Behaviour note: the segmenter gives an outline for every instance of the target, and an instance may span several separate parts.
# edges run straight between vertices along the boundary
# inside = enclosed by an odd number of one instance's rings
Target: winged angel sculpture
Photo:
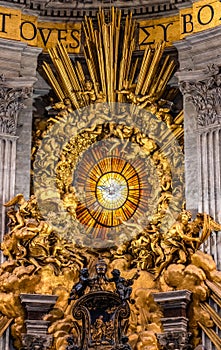
[[[105,257],[113,271],[122,271],[124,278],[130,279],[136,268],[140,269],[139,276],[135,283],[132,297],[136,301],[131,307],[131,325],[128,331],[130,340],[136,338],[137,349],[141,349],[147,338],[151,338],[152,350],[158,349],[153,333],[160,330],[160,314],[152,303],[150,293],[152,289],[163,291],[169,288],[178,289],[189,288],[193,293],[193,320],[199,317],[203,327],[213,327],[209,312],[201,303],[211,288],[217,294],[217,289],[221,282],[221,276],[216,270],[215,264],[208,255],[199,251],[200,245],[206,241],[212,231],[221,230],[221,225],[215,222],[212,217],[206,214],[198,214],[194,220],[191,219],[191,213],[183,209],[178,216],[176,221],[166,232],[162,233],[153,218],[145,230],[139,231],[139,225],[133,224],[132,228],[128,226],[128,229],[138,230],[138,234],[130,241],[115,249],[111,249]],[[2,329],[14,320],[15,343],[20,344],[21,340],[19,330],[24,321],[24,317],[18,317],[22,310],[18,297],[21,292],[42,293],[50,293],[55,292],[62,296],[57,302],[55,314],[48,316],[52,324],[50,330],[51,334],[60,334],[61,338],[55,338],[54,349],[61,349],[60,344],[64,344],[63,350],[67,345],[67,339],[74,324],[70,317],[71,306],[68,299],[73,281],[77,281],[79,271],[87,266],[92,267],[97,258],[96,252],[85,247],[80,247],[74,242],[67,242],[53,228],[50,224],[42,219],[34,195],[28,201],[20,194],[7,203],[9,220],[9,231],[5,236],[0,248],[8,259],[1,265],[0,274],[1,285],[0,289],[2,318],[0,324]],[[197,336],[198,323],[193,321],[193,329]],[[57,331],[65,324],[66,333]],[[152,325],[148,331],[142,328],[146,324]],[[195,336],[194,344],[198,345],[200,337]],[[7,309],[4,308],[6,296],[8,298]],[[108,272],[111,278],[111,270]]]
[[[188,289],[193,293],[192,303],[190,307],[191,317],[190,331],[193,335],[192,345],[197,346],[201,340],[200,328],[204,330],[220,349],[221,345],[212,328],[217,319],[211,311],[207,302],[209,295],[220,305],[221,287],[221,274],[217,269],[212,257],[198,250],[201,244],[205,242],[213,230],[220,231],[221,227],[209,214],[198,214],[193,220],[190,212],[183,209],[178,215],[172,226],[162,231],[160,213],[167,211],[172,192],[182,193],[182,189],[171,182],[170,170],[166,171],[168,162],[159,159],[162,155],[152,142],[156,134],[156,144],[160,133],[159,129],[165,122],[165,148],[161,151],[170,153],[174,138],[182,144],[183,130],[181,126],[183,119],[182,112],[172,116],[167,102],[171,100],[166,87],[176,66],[173,61],[160,65],[165,43],[159,43],[155,50],[147,47],[141,62],[141,67],[137,78],[138,60],[132,60],[132,53],[135,48],[135,26],[130,15],[127,19],[124,34],[124,45],[122,45],[119,34],[122,28],[120,11],[112,9],[112,24],[106,24],[104,12],[99,13],[99,30],[93,28],[92,22],[86,18],[84,27],[86,44],[85,57],[91,81],[86,83],[87,78],[79,61],[74,68],[64,47],[60,44],[48,52],[57,68],[58,80],[48,64],[44,63],[44,69],[60,102],[53,107],[59,113],[49,122],[60,124],[74,110],[78,111],[82,107],[90,106],[94,114],[94,107],[100,106],[102,101],[124,103],[129,101],[134,110],[147,111],[149,116],[156,115],[156,131],[142,123],[142,130],[149,131],[149,139],[133,126],[125,124],[120,120],[117,124],[110,120],[110,115],[102,112],[102,117],[88,121],[76,119],[71,127],[71,133],[75,132],[74,146],[77,141],[82,153],[88,145],[106,136],[106,128],[110,137],[116,136],[117,142],[132,140],[132,146],[141,148],[143,158],[147,159],[150,153],[161,180],[158,213],[143,225],[137,221],[122,221],[122,226],[134,234],[118,245],[99,252],[92,248],[76,241],[74,234],[72,241],[64,239],[61,232],[57,232],[49,221],[45,221],[39,211],[35,195],[27,200],[20,194],[6,204],[9,218],[9,230],[0,246],[7,259],[0,267],[0,332],[13,321],[12,330],[15,348],[20,349],[24,330],[25,318],[19,297],[19,293],[57,294],[59,297],[54,310],[44,318],[52,322],[49,331],[54,337],[52,350],[65,350],[70,336],[78,337],[78,329],[71,315],[71,306],[68,301],[72,285],[77,282],[79,272],[87,266],[90,272],[99,254],[105,259],[110,269],[107,273],[111,279],[111,271],[119,271],[125,280],[130,280],[138,267],[140,271],[131,295],[135,302],[131,307],[131,316],[127,332],[130,342],[135,350],[147,349],[152,350],[160,349],[155,334],[162,331],[161,314],[151,296],[152,291],[162,291]],[[59,174],[64,174],[64,179],[56,175],[57,183],[64,206],[68,212],[75,212],[75,190],[67,191],[71,185],[73,170],[68,159],[61,157],[59,166],[54,167]],[[64,151],[72,158],[75,165],[75,148],[68,144]],[[51,153],[57,152],[55,140],[49,139],[45,148],[51,146]],[[100,187],[105,196],[112,196],[113,188]],[[178,158],[174,167],[179,176],[180,163]],[[60,171],[66,161],[70,170],[71,177],[66,169]],[[171,130],[171,138],[166,138],[167,132]],[[115,47],[115,57],[110,50]],[[76,134],[79,127],[82,133]],[[61,90],[60,81],[64,84]],[[64,80],[64,72],[68,72]],[[177,183],[182,183],[179,177]],[[178,209],[178,203],[173,205]],[[81,136],[84,131],[85,139]],[[181,194],[178,199],[180,204]],[[136,116],[138,123],[140,119]],[[176,161],[175,156],[172,163]]]

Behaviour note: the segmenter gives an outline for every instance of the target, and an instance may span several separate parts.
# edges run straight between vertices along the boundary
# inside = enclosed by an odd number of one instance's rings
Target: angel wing
[[[202,241],[198,243],[197,249],[198,249],[200,245],[206,241],[209,237],[212,231],[221,231],[221,224],[220,224],[214,220],[211,216],[205,213],[201,214],[198,214],[198,218],[202,217],[201,218],[202,222],[202,231],[200,237],[200,241]]]
[[[23,194],[17,194],[16,196],[4,204],[5,207],[9,207],[12,206],[16,204],[23,204],[25,202],[25,198],[24,198]]]

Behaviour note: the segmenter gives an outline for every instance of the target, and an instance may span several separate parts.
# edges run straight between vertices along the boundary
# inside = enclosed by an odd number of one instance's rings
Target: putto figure
[[[90,284],[92,280],[89,277],[89,273],[87,268],[84,268],[80,270],[79,280],[72,288],[71,293],[70,291],[70,296],[68,300],[69,304],[71,301],[71,300],[75,300],[81,297],[84,293],[86,289]]]
[[[139,275],[137,272],[131,279],[127,279],[123,278],[120,274],[120,272],[118,269],[114,269],[111,273],[113,277],[111,278],[107,278],[108,282],[113,282],[115,283],[116,291],[122,301],[128,301],[132,302],[134,301],[130,300],[130,296],[132,292],[132,288],[131,287],[133,284],[134,279],[136,279],[140,276]]]

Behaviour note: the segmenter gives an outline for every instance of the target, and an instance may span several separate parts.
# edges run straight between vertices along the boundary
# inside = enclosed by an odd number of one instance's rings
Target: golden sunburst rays
[[[120,225],[131,218],[136,219],[143,215],[147,209],[151,190],[148,180],[145,161],[138,158],[129,162],[122,157],[122,153],[118,147],[113,150],[111,154],[107,154],[105,147],[107,144],[106,140],[100,142],[85,153],[76,168],[74,183],[75,188],[85,194],[84,199],[79,201],[76,210],[77,218],[85,227],[86,233],[91,235],[95,238],[99,238],[103,239],[112,238],[109,234],[111,229],[112,235],[114,228],[116,234],[120,229]]]
[[[168,202],[173,190],[167,168],[164,154],[173,165],[175,158],[170,160],[171,148],[173,147],[172,155],[177,149],[177,145],[173,146],[175,139],[182,143],[183,133],[182,123],[183,119],[183,113],[171,116],[168,99],[173,102],[174,94],[174,89],[168,88],[168,83],[176,67],[175,61],[168,56],[164,56],[164,42],[148,48],[137,59],[133,54],[136,47],[136,24],[130,13],[123,23],[120,10],[112,8],[108,21],[105,17],[103,10],[99,10],[96,26],[91,19],[86,17],[83,25],[84,41],[83,53],[85,61],[76,59],[72,62],[65,47],[60,43],[49,51],[54,68],[44,62],[43,68],[60,102],[54,108],[58,110],[57,124],[61,125],[73,117],[72,128],[72,135],[78,134],[73,140],[74,145],[69,144],[62,149],[63,156],[56,167],[56,183],[62,203],[69,214],[75,212],[75,206],[69,203],[75,200],[74,191],[76,187],[78,204],[73,218],[83,226],[88,236],[115,240],[115,236],[118,230],[129,231],[125,223],[133,219],[136,224],[145,211],[145,226],[150,212],[156,210],[165,213],[168,207]],[[128,153],[122,154],[122,147],[115,147],[114,152],[109,152],[113,145],[109,144],[110,149],[103,152],[95,143],[100,143],[102,139],[114,138],[117,143],[131,142],[131,147]],[[153,156],[153,167],[151,180],[147,180],[148,175],[147,166],[149,155]],[[150,201],[151,186],[156,193]],[[163,171],[160,170],[161,161],[164,165]],[[68,181],[74,176],[73,185]],[[151,210],[147,207],[151,201],[152,205]],[[158,172],[163,179],[157,177]],[[160,199],[156,197],[162,192]],[[132,125],[138,125],[133,130]],[[124,108],[128,113],[122,112]],[[105,144],[100,148],[108,146]]]
[[[182,195],[182,178],[183,171],[179,144],[174,144],[170,154],[166,157],[161,149],[166,142],[158,131],[161,124],[153,115],[136,107],[136,112],[130,104],[115,103],[115,110],[108,104],[101,103],[77,111],[82,120],[86,123],[73,130],[76,124],[76,112],[69,115],[66,119],[54,124],[43,139],[34,164],[34,190],[43,211],[59,232],[70,241],[78,241],[89,246],[109,247],[117,245],[129,240],[144,229],[156,213],[166,223],[175,216],[180,202],[179,197],[175,202],[172,198],[175,192]],[[57,209],[53,210],[53,218],[45,206],[48,200],[56,204]],[[142,130],[149,130],[154,124],[156,124],[149,137]]]
[[[167,88],[167,84],[175,69],[176,65],[175,60],[168,55],[163,57],[165,42],[159,42],[153,47],[147,47],[141,58],[134,58],[133,53],[136,48],[136,24],[131,14],[127,16],[124,24],[121,19],[121,10],[112,8],[110,18],[107,22],[106,18],[102,9],[98,12],[97,19],[98,26],[95,28],[91,18],[86,17],[83,25],[84,43],[83,50],[86,63],[87,69],[83,69],[82,62],[76,59],[73,64],[65,47],[59,42],[56,47],[49,49],[49,54],[53,64],[53,70],[49,64],[44,61],[43,69],[59,100],[63,101],[65,97],[70,99],[74,108],[77,109],[88,105],[95,102],[124,102],[129,100],[133,103],[142,105],[139,99],[145,98],[149,105],[159,101],[165,94]]]

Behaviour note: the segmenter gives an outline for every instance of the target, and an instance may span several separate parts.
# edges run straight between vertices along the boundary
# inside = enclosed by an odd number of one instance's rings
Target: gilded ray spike
[[[217,350],[221,350],[221,342],[220,338],[213,329],[210,328],[205,326],[205,325],[200,322],[199,323],[199,324],[202,329],[208,337],[210,340],[215,346]]]
[[[53,89],[60,101],[62,101],[65,97],[63,91],[54,74],[50,66],[45,62],[44,62],[43,66],[43,70],[44,70],[51,85]]]
[[[142,87],[147,73],[151,62],[152,56],[151,48],[147,47],[144,53],[144,54],[141,67],[140,72],[138,79],[137,85],[135,90],[135,94],[138,95],[140,93],[141,87]]]
[[[167,85],[173,73],[176,66],[175,61],[168,56],[163,57],[165,42],[160,42],[154,47],[146,49],[142,57],[134,60],[133,56],[136,44],[135,33],[136,23],[132,18],[132,14],[128,14],[123,27],[121,19],[121,11],[117,9],[112,8],[110,17],[107,19],[102,8],[97,15],[98,21],[98,28],[94,28],[91,18],[86,17],[82,26],[85,38],[85,44],[83,50],[87,68],[87,72],[83,68],[80,62],[77,59],[73,64],[65,48],[60,44],[48,51],[55,68],[56,74],[54,74],[49,65],[45,64],[44,69],[47,75],[49,81],[60,100],[68,97],[71,101],[73,108],[77,109],[96,102],[129,102],[134,105],[134,113],[137,105],[140,108],[146,108],[151,111],[160,110],[162,105],[161,97],[172,100],[176,93],[176,89],[167,89]],[[180,141],[183,136],[183,128],[175,130],[183,121],[183,117],[179,115],[175,117],[174,122],[170,121],[171,117],[166,122],[169,129],[172,130],[173,136],[167,143],[169,145],[174,136]],[[166,111],[163,115],[166,119]]]
[[[221,330],[221,318],[208,303],[201,303],[201,305],[202,309],[209,313],[209,314],[211,317],[213,321],[220,330]]]

